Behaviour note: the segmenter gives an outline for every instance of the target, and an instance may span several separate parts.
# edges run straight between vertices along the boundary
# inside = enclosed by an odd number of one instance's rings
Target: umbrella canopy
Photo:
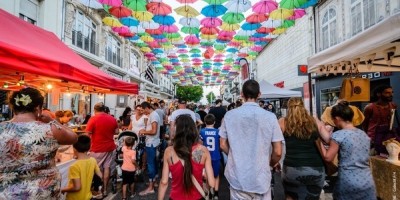
[[[103,22],[103,23],[109,26],[114,27],[119,27],[123,26],[122,22],[121,24],[119,20],[113,17],[106,17],[102,20]]]
[[[251,23],[260,23],[266,21],[268,19],[268,15],[264,14],[252,13],[254,14],[252,14],[247,17],[246,18],[246,22]]]
[[[147,11],[134,11],[132,15],[137,19],[140,21],[151,21],[153,17],[153,14]]]
[[[292,9],[296,8],[300,8],[303,4],[307,3],[307,0],[282,0],[279,4],[281,8]]]
[[[218,18],[212,17],[205,17],[207,18],[203,18],[201,21],[201,25],[205,26],[206,27],[214,27],[221,26],[222,24],[222,20]]]
[[[183,33],[190,34],[198,34],[200,32],[199,28],[195,27],[182,27],[181,30]]]
[[[168,5],[162,2],[151,2],[146,5],[147,10],[155,15],[167,15],[171,13],[172,13],[172,8]]]
[[[195,17],[201,14],[198,11],[192,7],[188,5],[184,5],[186,6],[182,6],[175,9],[174,10],[177,14],[185,17]]]
[[[162,25],[171,25],[175,23],[176,22],[174,18],[174,17],[167,15],[157,15],[153,16],[153,21]]]
[[[274,1],[270,0],[263,0],[254,4],[252,8],[253,12],[260,14],[268,14],[277,9],[278,8],[278,4]]]
[[[202,0],[208,3],[209,4],[220,5],[228,1],[229,0]]]
[[[132,17],[123,17],[125,18],[121,18],[120,20],[122,24],[129,27],[131,26],[135,26],[139,25],[139,21]]]
[[[261,27],[261,24],[259,23],[246,23],[248,22],[245,23],[240,27],[244,30],[255,30]]]
[[[227,8],[225,6],[221,5],[208,5],[201,10],[201,14],[202,14],[207,17],[216,17],[224,14],[227,10]]]
[[[225,6],[229,12],[233,12],[240,13],[245,12],[251,8],[251,2],[248,0],[230,0],[229,2],[225,4]]]
[[[280,9],[277,9],[270,13],[270,19],[278,20],[287,19],[291,17],[292,15],[293,17],[294,12],[293,10],[282,8],[278,8]]]
[[[291,17],[287,18],[290,20],[294,20],[298,19],[302,17],[306,14],[306,11],[303,9],[294,9],[294,13]]]
[[[183,19],[182,17],[179,21],[179,22],[182,26],[191,27],[199,27],[200,25],[200,23],[198,19],[197,18],[189,17],[190,18],[185,17]]]
[[[245,18],[243,14],[241,13],[237,13],[229,12],[225,14],[222,17],[222,18],[225,23],[232,24],[236,24],[242,22]]]
[[[132,14],[132,10],[127,8],[123,6],[119,6],[117,7],[113,7],[109,9],[109,13],[114,16],[118,18],[127,17],[131,16]]]
[[[126,6],[132,10],[135,11],[146,11],[146,7],[147,1],[145,0],[130,0],[127,4]]]
[[[98,0],[98,2],[106,5],[113,6],[121,6],[122,4],[122,0]]]

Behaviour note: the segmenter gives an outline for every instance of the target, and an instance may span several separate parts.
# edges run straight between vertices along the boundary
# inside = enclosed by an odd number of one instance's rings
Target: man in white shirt
[[[170,122],[170,133],[172,138],[174,137],[175,133],[175,121],[178,116],[183,115],[190,115],[194,122],[196,123],[197,120],[196,119],[195,113],[191,110],[186,108],[186,101],[182,99],[178,99],[178,109],[173,112],[172,111]]]

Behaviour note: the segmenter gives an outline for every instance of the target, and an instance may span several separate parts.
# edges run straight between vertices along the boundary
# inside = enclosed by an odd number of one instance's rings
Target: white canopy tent
[[[286,89],[276,87],[273,85],[264,80],[263,80],[259,83],[260,85],[260,90],[261,94],[260,98],[272,99],[279,98],[280,98],[301,97],[302,95],[300,91],[294,91]]]
[[[325,74],[334,73],[347,73],[351,68],[354,72],[358,69],[359,72],[377,72],[400,71],[400,13],[397,13],[382,21],[350,39],[328,49],[320,52],[308,59],[309,73]]]

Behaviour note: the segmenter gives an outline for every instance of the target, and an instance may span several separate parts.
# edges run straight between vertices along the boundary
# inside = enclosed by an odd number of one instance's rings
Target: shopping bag
[[[358,102],[362,101],[369,102],[370,100],[370,80],[367,78],[363,78],[358,77],[354,78],[347,78],[343,79],[340,94],[340,99],[343,99],[349,102]]]

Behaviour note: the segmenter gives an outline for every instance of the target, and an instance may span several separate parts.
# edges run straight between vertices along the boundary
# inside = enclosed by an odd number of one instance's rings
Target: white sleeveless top
[[[132,115],[131,118],[132,127],[132,131],[138,135],[139,131],[146,128],[145,119],[148,119],[148,116],[147,115],[143,115],[138,119],[140,120],[136,120],[136,115]]]

